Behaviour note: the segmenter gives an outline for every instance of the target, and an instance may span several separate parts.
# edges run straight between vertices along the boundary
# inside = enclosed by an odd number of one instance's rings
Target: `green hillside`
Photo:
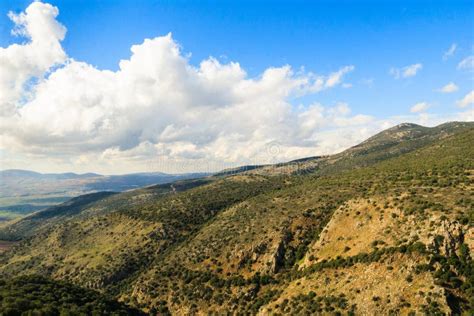
[[[144,315],[140,311],[126,306],[111,299],[95,291],[81,288],[64,282],[49,280],[43,277],[37,276],[27,276],[4,280],[0,279],[0,310],[2,315],[96,315]]]
[[[474,216],[473,184],[474,174],[474,124],[455,122],[431,128],[410,124],[403,124],[385,131],[339,154],[258,168],[244,168],[199,180],[188,180],[105,196],[85,196],[19,221],[0,231],[3,236],[23,240],[0,257],[0,273],[8,278],[20,275],[40,275],[96,290],[149,314],[289,314],[296,315],[319,314],[470,314],[474,307],[474,269],[471,254],[474,250],[474,233],[472,227]]]

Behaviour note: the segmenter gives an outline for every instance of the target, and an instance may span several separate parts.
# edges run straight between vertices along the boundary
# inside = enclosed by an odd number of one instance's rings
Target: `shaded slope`
[[[51,280],[38,276],[29,276],[27,277],[20,277],[7,280],[0,279],[0,309],[3,315],[21,315],[25,314],[32,315],[119,315],[145,315],[136,309],[127,306],[97,292],[91,290],[83,289],[65,282]]]
[[[134,283],[133,291],[123,297],[135,304],[160,308],[164,303],[175,314],[190,313],[200,311],[204,313],[234,311],[255,313],[277,308],[279,312],[289,314],[301,313],[311,306],[321,306],[312,313],[353,310],[360,313],[419,312],[430,313],[469,308],[466,303],[472,292],[472,284],[467,278],[472,268],[472,259],[464,254],[465,265],[446,264],[455,255],[461,258],[460,249],[473,248],[472,240],[446,239],[447,244],[454,244],[455,253],[437,253],[434,247],[437,235],[456,236],[456,229],[470,235],[471,229],[466,220],[472,215],[472,200],[469,193],[472,186],[474,131],[470,130],[456,135],[414,152],[379,163],[370,168],[362,168],[332,176],[294,178],[293,184],[278,191],[249,199],[222,212],[196,234],[172,252],[159,257]],[[326,249],[333,249],[334,254],[328,257],[321,251],[309,251],[336,209],[350,208],[357,199],[370,200],[370,207],[356,205],[352,215],[362,218],[364,227],[357,235],[366,246],[352,249],[352,241],[345,240],[345,247],[338,248],[337,243],[344,244],[344,239],[322,239]],[[447,269],[461,281],[462,286],[440,282],[440,269]],[[378,229],[383,218],[393,220],[392,213],[398,217],[388,232],[383,228],[379,235],[367,234],[374,229]],[[393,275],[393,287],[383,283],[387,275],[391,275],[394,268],[401,270]],[[299,272],[294,272],[306,259],[308,265]],[[320,277],[322,269],[331,278]],[[454,298],[455,304],[448,304],[448,297]],[[407,194],[407,198],[399,201],[394,199]],[[346,275],[344,282],[340,282],[340,275]],[[360,292],[361,288],[370,288],[370,291]],[[350,260],[339,259],[346,254]],[[446,229],[437,231],[438,226]]]

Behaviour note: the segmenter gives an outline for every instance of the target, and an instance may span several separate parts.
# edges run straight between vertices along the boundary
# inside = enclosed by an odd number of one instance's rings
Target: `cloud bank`
[[[326,75],[319,75],[309,72],[296,72],[289,66],[271,67],[255,78],[250,78],[237,61],[223,64],[213,57],[203,60],[197,67],[191,64],[171,34],[150,39],[131,47],[131,58],[119,61],[119,71],[100,70],[88,64],[68,57],[61,46],[67,29],[56,20],[58,9],[48,4],[34,1],[21,15],[8,15],[15,24],[14,34],[27,38],[26,44],[14,44],[0,50],[0,92],[2,148],[33,155],[68,160],[73,163],[84,163],[88,161],[128,161],[136,163],[149,159],[226,161],[240,163],[258,159],[267,144],[277,141],[281,148],[274,159],[282,160],[315,154],[317,150],[327,152],[339,149],[333,144],[321,144],[316,131],[326,127],[344,127],[364,124],[372,118],[362,115],[351,115],[347,105],[338,105],[328,108],[315,104],[302,108],[294,108],[290,103],[291,99],[340,86],[345,76],[355,69],[351,64]]]
[[[117,71],[102,70],[68,56],[61,45],[67,29],[57,21],[58,8],[41,2],[34,2],[21,14],[8,14],[15,25],[13,34],[25,38],[27,42],[0,48],[0,151],[3,167],[31,167],[51,171],[68,170],[112,173],[161,170],[170,172],[213,171],[230,166],[252,163],[269,163],[340,151],[405,118],[380,121],[368,115],[354,114],[345,102],[326,106],[317,103],[297,106],[298,98],[330,89],[350,86],[343,80],[356,68],[352,65],[344,65],[327,74],[293,70],[291,66],[269,67],[256,77],[250,77],[238,62],[223,63],[212,57],[204,60],[198,65],[193,65],[171,34],[144,40],[141,44],[132,45],[130,59],[121,60]],[[401,69],[401,77],[413,76],[421,67],[420,63]]]

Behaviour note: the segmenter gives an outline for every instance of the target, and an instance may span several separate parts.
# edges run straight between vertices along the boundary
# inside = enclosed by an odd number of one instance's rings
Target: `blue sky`
[[[130,57],[130,46],[142,42],[144,38],[151,38],[171,32],[186,53],[192,53],[191,62],[197,63],[211,55],[224,61],[237,61],[252,75],[257,75],[268,67],[289,64],[296,68],[301,67],[319,73],[325,73],[345,64],[356,65],[356,70],[351,76],[351,83],[359,86],[364,80],[373,79],[374,83],[372,88],[330,91],[315,98],[325,104],[349,98],[352,109],[377,116],[397,115],[408,111],[411,105],[424,100],[431,101],[438,113],[446,113],[452,110],[456,97],[452,95],[441,95],[432,92],[450,81],[459,82],[460,94],[473,88],[472,73],[463,73],[456,70],[457,62],[472,54],[474,33],[474,5],[472,1],[79,1],[52,1],[48,2],[60,8],[58,20],[67,26],[68,32],[63,45],[68,54],[75,59],[85,61],[100,68],[117,70],[119,60]],[[422,62],[423,70],[413,79],[396,81],[388,75],[388,69]],[[12,23],[7,19],[0,19],[0,46],[5,46],[20,39],[10,36]],[[20,12],[32,1],[10,1],[0,3],[0,15],[5,16],[9,11]],[[455,55],[446,61],[442,61],[442,54],[454,43],[458,44]]]
[[[296,71],[301,67],[317,74],[328,74],[346,65],[352,65],[356,68],[344,78],[346,86],[293,98],[289,102],[295,107],[301,105],[306,108],[315,101],[330,107],[342,102],[349,104],[352,113],[360,113],[380,119],[410,115],[410,108],[415,104],[424,102],[430,105],[426,112],[442,116],[459,111],[458,101],[474,88],[472,69],[459,69],[458,63],[474,54],[474,5],[472,1],[78,1],[62,1],[52,0],[47,2],[59,9],[58,21],[68,29],[62,46],[67,55],[75,60],[83,61],[100,69],[119,70],[118,60],[131,58],[130,46],[142,43],[145,38],[154,38],[171,32],[174,40],[180,45],[183,55],[190,54],[189,63],[196,66],[211,55],[224,64],[233,61],[238,62],[250,77],[259,77],[267,68],[289,65]],[[14,23],[6,17],[9,11],[20,14],[32,1],[0,1],[0,47],[24,42],[25,38],[10,36]],[[396,79],[389,72],[391,68],[401,68],[420,63],[423,67],[414,76]],[[441,93],[436,90],[451,82],[455,83],[459,90],[452,93]],[[454,43],[457,47],[452,55],[443,60],[443,55]]]

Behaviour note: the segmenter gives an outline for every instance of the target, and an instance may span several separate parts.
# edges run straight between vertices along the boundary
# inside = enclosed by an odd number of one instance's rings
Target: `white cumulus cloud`
[[[347,88],[352,85],[344,81],[356,68],[352,65],[343,65],[326,74],[295,70],[289,65],[268,68],[256,76],[250,76],[238,62],[223,62],[211,56],[194,65],[171,34],[148,39],[131,47],[129,58],[119,61],[117,72],[101,69],[68,56],[61,45],[67,30],[56,19],[59,12],[56,7],[40,2],[33,2],[22,14],[8,14],[15,25],[13,33],[26,39],[24,43],[11,45],[0,49],[0,149],[2,168],[30,168],[47,171],[94,171],[106,173],[149,171],[161,170],[169,172],[214,171],[236,165],[279,162],[309,156],[334,153],[356,144],[384,128],[406,121],[414,121],[429,125],[445,121],[446,117],[437,117],[423,112],[429,105],[415,107],[416,115],[380,120],[368,115],[353,113],[348,104],[343,102],[327,104],[313,103],[300,105],[301,97],[340,87]],[[411,77],[422,68],[421,63],[397,69],[398,77]],[[472,91],[470,100],[460,100],[460,107],[472,104]],[[361,83],[371,86],[374,80],[368,79]],[[462,116],[472,118],[472,110]]]
[[[261,163],[270,159],[280,161],[340,150],[369,136],[374,129],[361,127],[374,120],[369,116],[351,113],[347,104],[324,106],[319,104],[297,107],[291,104],[298,97],[342,86],[347,75],[356,68],[352,65],[343,66],[326,75],[293,70],[291,66],[269,67],[256,77],[250,77],[238,62],[223,63],[212,57],[204,60],[198,65],[192,65],[179,45],[170,34],[149,39],[131,47],[131,58],[121,60],[117,71],[102,70],[91,65],[68,57],[61,46],[67,29],[56,20],[58,8],[41,2],[33,2],[24,13],[9,15],[15,25],[14,33],[27,39],[26,43],[0,48],[0,133],[1,137],[0,148],[6,156],[22,162],[40,160],[56,166],[80,166],[86,170],[115,170],[122,167],[125,171],[146,170],[145,164],[159,160],[169,162],[221,162],[239,164],[252,162]],[[269,156],[265,149],[271,142],[277,142],[281,150]],[[338,130],[345,130],[350,137],[335,140]]]
[[[14,23],[16,28],[11,32],[15,35],[24,37],[28,39],[28,43],[24,44],[14,44],[4,48],[0,48],[0,113],[4,114],[13,114],[21,101],[28,97],[28,88],[31,80],[40,80],[47,71],[52,67],[65,61],[66,55],[62,48],[60,43],[63,39],[67,30],[59,23],[55,19],[58,14],[58,9],[50,5],[39,2],[33,2],[24,13],[16,14],[10,13],[9,17]]]

